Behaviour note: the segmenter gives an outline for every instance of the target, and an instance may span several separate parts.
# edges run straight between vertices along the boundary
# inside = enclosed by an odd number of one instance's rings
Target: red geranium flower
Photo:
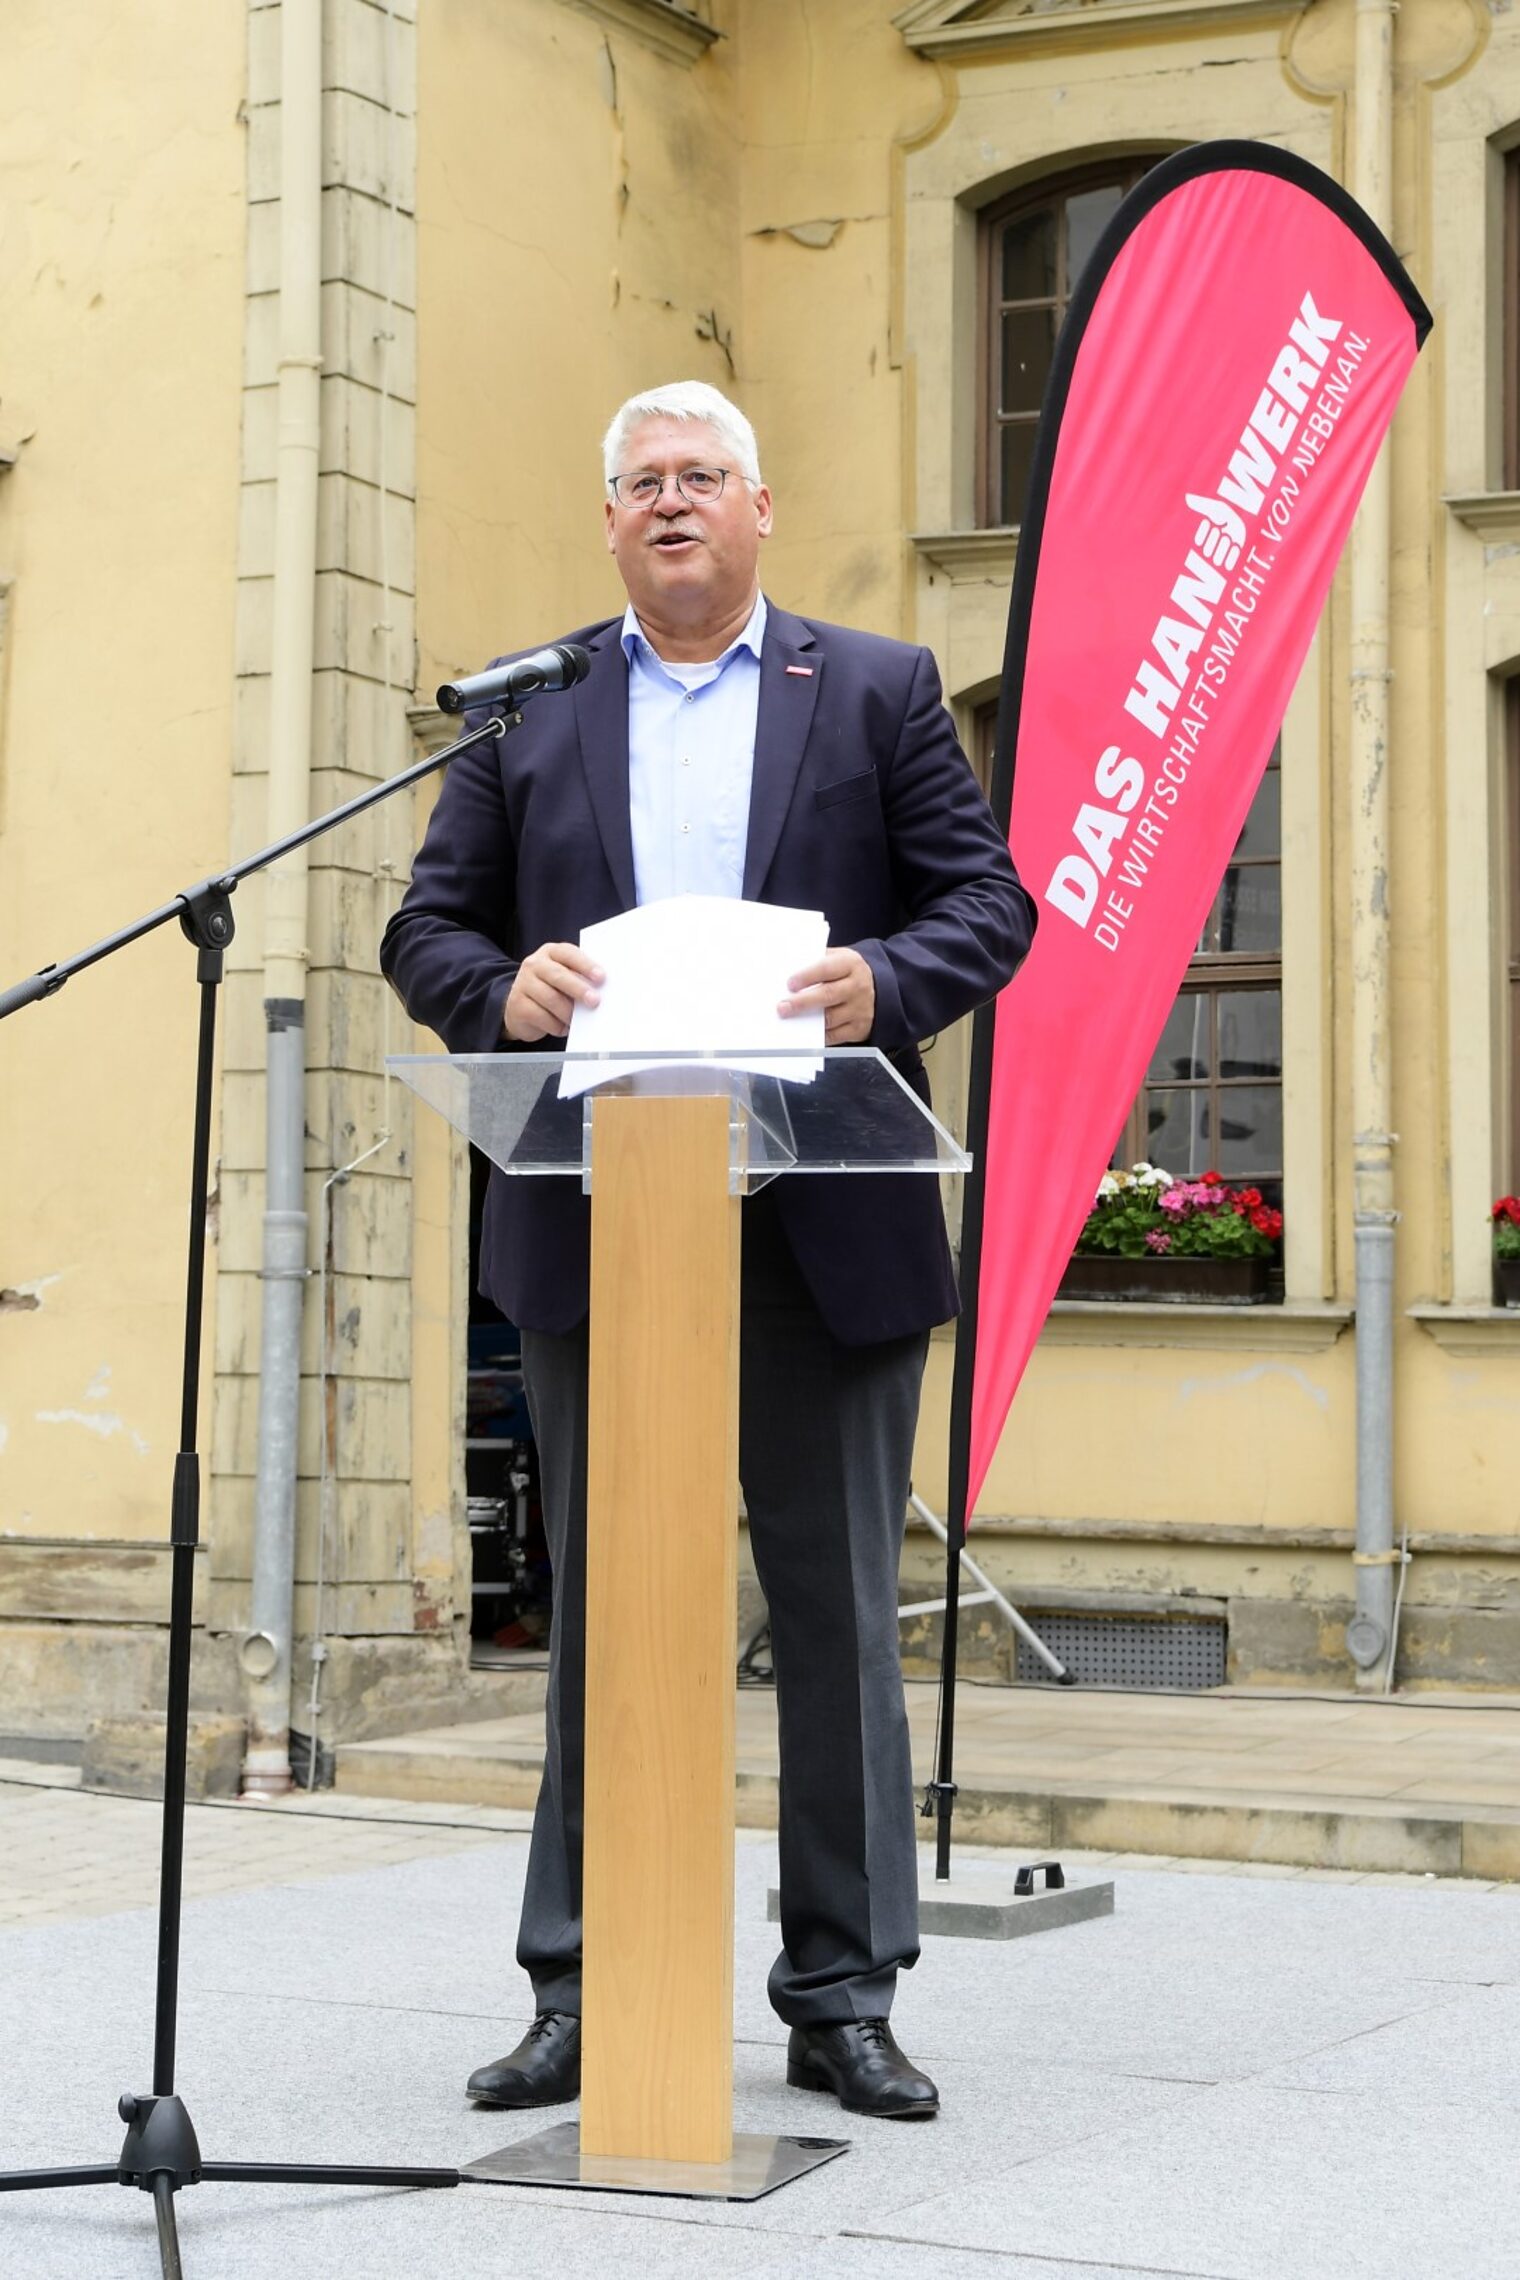
[[[1201,1184],[1212,1186],[1218,1186],[1223,1184],[1222,1175],[1216,1171],[1205,1171],[1201,1176]]]

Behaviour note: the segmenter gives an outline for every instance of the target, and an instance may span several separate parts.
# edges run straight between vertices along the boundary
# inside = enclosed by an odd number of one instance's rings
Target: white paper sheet
[[[783,1018],[777,1010],[791,976],[818,961],[828,947],[828,925],[824,914],[732,898],[691,895],[659,900],[581,930],[580,943],[606,972],[597,1007],[575,1006],[567,1039],[567,1054],[617,1055],[618,1061],[567,1062],[559,1085],[560,1097],[574,1097],[609,1078],[654,1065],[639,1056],[680,1053],[719,1058],[726,1067],[781,1074],[806,1082],[821,1071],[826,1027],[822,1010]],[[780,1066],[763,1055],[786,1053]]]

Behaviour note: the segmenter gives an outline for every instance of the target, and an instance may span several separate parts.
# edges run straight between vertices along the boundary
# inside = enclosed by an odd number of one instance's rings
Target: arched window
[[[1077,280],[1102,231],[1126,193],[1154,161],[1141,157],[1027,186],[986,211],[981,230],[984,328],[982,415],[979,425],[980,521],[994,528],[1018,523],[1022,518],[1038,417],[1057,335]]]

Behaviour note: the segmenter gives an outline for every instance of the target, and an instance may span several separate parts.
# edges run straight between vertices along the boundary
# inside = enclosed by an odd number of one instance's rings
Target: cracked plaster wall
[[[241,10],[168,0],[143,13],[11,0],[4,21],[5,153],[0,199],[0,441],[18,457],[0,482],[0,589],[9,586],[8,681],[0,724],[0,970],[7,980],[76,951],[205,873],[226,851],[238,430],[237,370],[243,331],[244,54]],[[0,1536],[135,1538],[164,1535],[178,1419],[179,1347],[196,1012],[193,953],[171,927],[74,980],[56,999],[18,1014],[0,1034]]]

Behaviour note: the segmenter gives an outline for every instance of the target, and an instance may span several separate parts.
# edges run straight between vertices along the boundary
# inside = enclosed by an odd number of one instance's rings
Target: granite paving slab
[[[1428,2099],[1407,2079],[1389,2081],[1375,2094],[1331,2095],[1232,2082],[1145,2122],[1129,2123],[982,2181],[974,2197],[952,2191],[891,2214],[874,2229],[895,2239],[1001,2253],[1014,2244],[1024,2254],[1155,2271],[1203,2271],[1225,2280],[1415,2280],[1426,2274],[1458,2274],[1462,2280],[1514,2280],[1520,2225],[1520,2167],[1515,2163],[1512,2112],[1495,2119],[1481,2102],[1450,2104]]]
[[[1520,2225],[1520,1890],[1439,1881],[1391,1883],[1084,1862],[1118,1881],[1117,1915],[1011,1945],[937,1938],[900,1985],[893,2026],[940,2083],[944,2111],[934,2124],[875,2123],[784,2085],[784,2031],[764,1996],[777,1931],[764,1918],[775,1840],[748,1833],[737,1851],[735,2119],[740,2129],[849,2137],[845,2157],[758,2204],[674,2202],[472,2185],[441,2193],[203,2185],[182,2197],[181,2224],[189,2280],[358,2272],[373,2280],[597,2276],[631,2264],[676,2280],[935,2280],[1006,2272],[1011,2280],[1411,2280],[1437,2270],[1469,2280],[1514,2280]],[[515,2043],[532,2003],[511,1956],[527,1838],[508,1832],[386,1864],[333,1869],[294,1826],[282,1882],[272,1815],[246,1849],[252,1888],[214,1893],[186,1905],[179,2077],[208,2158],[458,2162],[574,2112],[505,2114],[467,2105],[463,2075]],[[155,1918],[139,1907],[0,1932],[0,2008],[11,2072],[0,2163],[110,2161],[119,2149],[118,2092],[148,2083]],[[0,2198],[0,2280],[152,2280],[159,2263],[147,2200],[113,2188]],[[98,1909],[105,1819],[90,1818],[77,1872],[87,1911]],[[229,1879],[239,1872],[235,1829],[217,1831]]]

